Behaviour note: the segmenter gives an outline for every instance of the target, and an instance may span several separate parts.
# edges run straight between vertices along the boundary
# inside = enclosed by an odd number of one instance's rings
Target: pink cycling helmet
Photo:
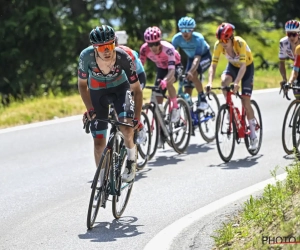
[[[144,33],[144,38],[145,42],[149,43],[153,43],[156,42],[161,41],[161,31],[158,27],[155,26],[147,28],[145,32]]]

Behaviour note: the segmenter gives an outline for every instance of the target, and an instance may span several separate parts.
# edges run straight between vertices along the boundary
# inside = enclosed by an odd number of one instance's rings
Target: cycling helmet
[[[290,20],[286,22],[285,27],[285,31],[288,32],[300,32],[300,23],[298,21],[294,20]]]
[[[107,25],[101,25],[103,26],[98,26],[90,32],[89,36],[91,44],[103,44],[115,40],[115,32],[113,28]]]
[[[147,28],[145,32],[144,33],[144,40],[148,43],[152,43],[157,42],[161,40],[161,31],[158,27],[154,26],[152,27]]]
[[[220,40],[223,39],[228,39],[232,37],[233,35],[233,31],[234,33],[235,26],[229,23],[222,23],[217,29],[216,34],[216,38]]]
[[[178,21],[178,25],[179,29],[194,29],[196,26],[195,20],[193,18],[189,17],[183,17]]]

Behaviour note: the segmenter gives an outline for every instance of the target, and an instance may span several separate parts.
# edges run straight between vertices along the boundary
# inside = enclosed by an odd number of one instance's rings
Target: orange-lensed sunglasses
[[[219,42],[222,43],[227,44],[229,40],[230,39],[220,39]]]
[[[111,51],[115,49],[115,43],[113,42],[114,43],[105,44],[101,44],[93,45],[93,47],[97,49],[97,51],[102,53],[105,52],[106,48],[107,49]]]

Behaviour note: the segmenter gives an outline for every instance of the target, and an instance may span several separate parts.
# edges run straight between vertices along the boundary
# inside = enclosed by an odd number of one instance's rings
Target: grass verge
[[[215,242],[215,247],[212,249],[218,249],[222,250],[229,249],[248,249],[252,250],[277,249],[300,249],[300,244],[291,244],[296,241],[300,242],[300,162],[296,160],[290,166],[286,167],[287,177],[285,181],[276,181],[276,184],[266,186],[261,197],[257,198],[251,197],[245,202],[243,207],[239,214],[232,220],[228,223],[223,224],[221,228],[216,231],[216,235],[212,236]],[[276,173],[278,167],[270,174],[276,179]],[[284,244],[269,244],[271,243],[286,243]]]

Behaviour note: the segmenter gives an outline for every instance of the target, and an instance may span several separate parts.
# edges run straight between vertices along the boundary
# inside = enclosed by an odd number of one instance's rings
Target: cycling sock
[[[170,100],[172,104],[172,108],[174,108],[178,109],[177,97],[176,99],[176,97],[174,98],[170,98]]]
[[[254,118],[250,120],[248,120],[250,129],[250,137],[251,139],[255,139],[256,137],[255,129],[256,125],[256,119]]]
[[[127,160],[134,161],[135,161],[136,156],[135,158],[136,149],[135,151],[135,145],[134,147],[130,149],[128,147],[127,150]]]
[[[198,101],[201,102],[206,102],[206,100],[204,92],[202,91],[203,92],[199,92],[198,95]]]

